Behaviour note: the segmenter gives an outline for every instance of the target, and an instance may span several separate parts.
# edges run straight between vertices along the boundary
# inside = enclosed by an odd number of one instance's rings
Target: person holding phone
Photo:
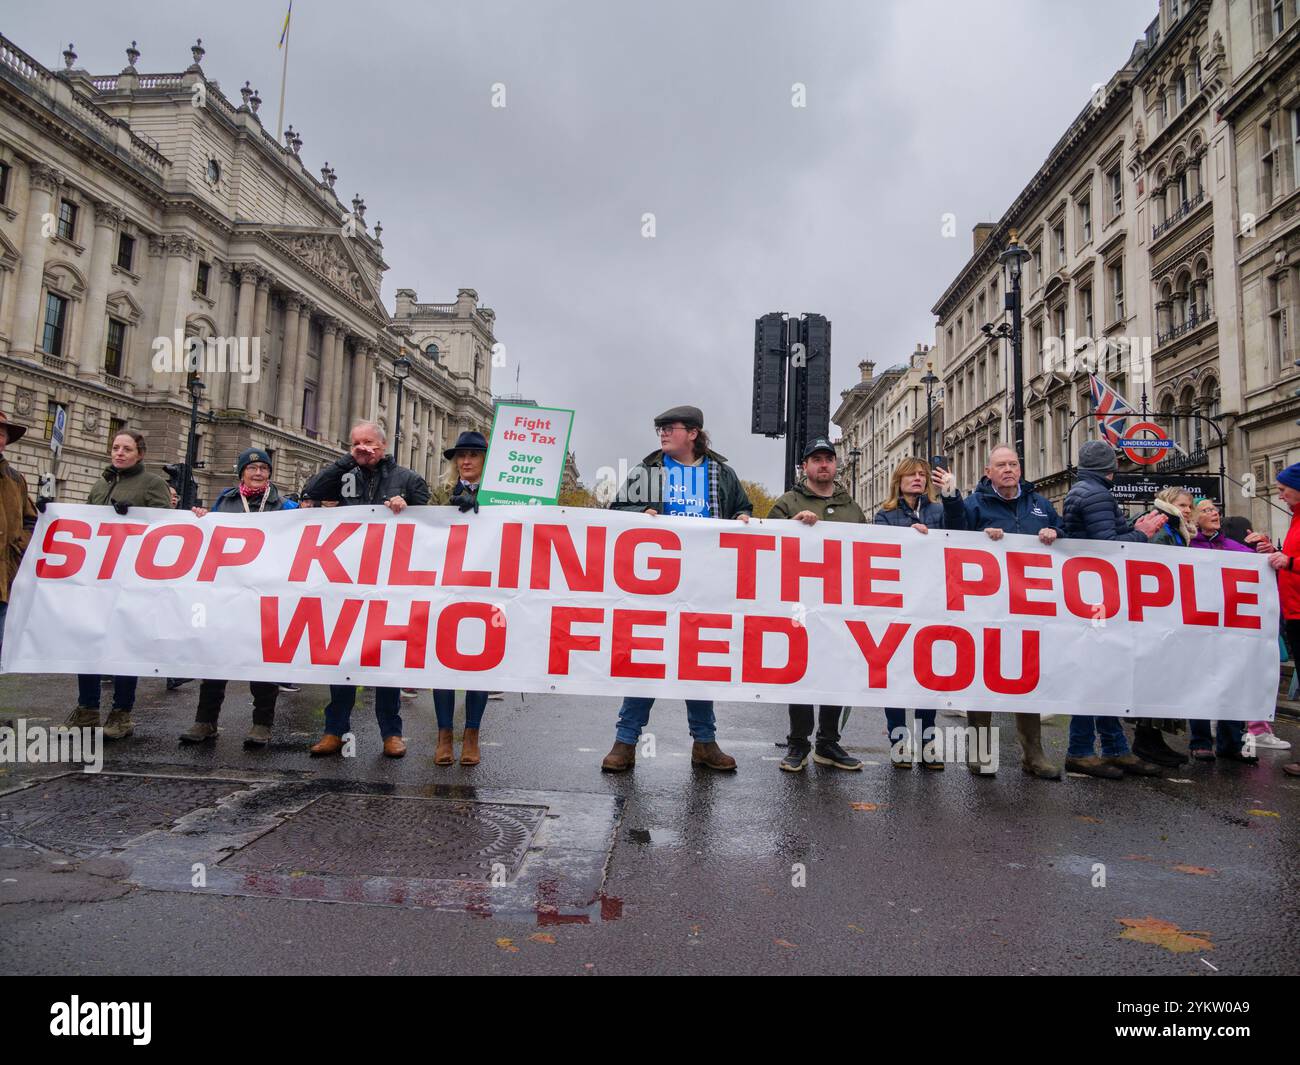
[[[1035,491],[1034,484],[1023,479],[1021,464],[1014,448],[1001,442],[990,451],[981,480],[974,491],[963,499],[955,484],[955,479],[945,468],[940,486],[946,528],[985,533],[991,541],[1000,541],[1007,533],[1033,535],[1046,547],[1056,542],[1061,526],[1061,519],[1050,501]],[[1022,770],[1040,779],[1060,779],[1062,770],[1045,756],[1041,743],[1041,716],[1036,713],[1018,713],[1013,715],[1022,752]],[[968,711],[969,724],[978,729],[992,728],[992,712]],[[997,771],[971,756],[968,765],[972,772],[990,776]]]

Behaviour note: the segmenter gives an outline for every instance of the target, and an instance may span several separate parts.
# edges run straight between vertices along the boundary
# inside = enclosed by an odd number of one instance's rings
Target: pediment
[[[389,315],[381,300],[379,291],[371,282],[367,272],[346,240],[335,230],[318,227],[276,227],[263,230],[264,235],[280,246],[288,256],[300,263],[304,270],[321,278],[371,314],[387,319]]]

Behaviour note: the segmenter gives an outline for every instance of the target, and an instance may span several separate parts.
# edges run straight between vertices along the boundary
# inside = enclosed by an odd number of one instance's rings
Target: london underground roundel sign
[[[1122,439],[1121,447],[1126,456],[1134,463],[1148,465],[1155,464],[1165,458],[1169,450],[1174,447],[1174,442],[1164,437],[1164,430],[1156,424],[1144,421],[1136,423],[1129,428]]]

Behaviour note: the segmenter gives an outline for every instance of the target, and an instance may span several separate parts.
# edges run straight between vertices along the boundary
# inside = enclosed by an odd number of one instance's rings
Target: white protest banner
[[[504,403],[497,406],[478,496],[481,503],[555,504],[560,494],[574,411]]]
[[[380,506],[195,517],[173,511],[50,505],[42,516],[12,591],[2,661],[8,671],[98,673],[755,701],[1264,720],[1273,718],[1279,665],[1277,590],[1263,559],[1250,555],[1063,540],[1047,548],[1031,537],[1010,535],[996,544],[980,534],[772,520],[748,523],[556,507],[495,507],[467,515],[446,507],[410,507],[399,518]]]

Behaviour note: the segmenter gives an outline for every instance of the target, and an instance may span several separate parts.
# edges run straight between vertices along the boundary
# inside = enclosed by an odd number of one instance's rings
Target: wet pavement
[[[665,700],[651,714],[655,756],[641,753],[631,774],[602,774],[598,767],[612,740],[617,699],[510,694],[489,703],[479,767],[435,767],[432,698],[402,704],[410,753],[402,760],[384,759],[368,700],[355,712],[356,757],[322,760],[305,755],[323,722],[324,687],[282,695],[272,747],[259,753],[241,749],[250,709],[246,689],[232,682],[217,743],[183,748],[175,739],[192,719],[198,684],[167,693],[161,681],[141,681],[134,737],[109,746],[99,780],[54,765],[0,765],[0,937],[0,972],[13,973],[892,973],[1284,974],[1297,972],[1300,784],[1279,771],[1293,753],[1262,751],[1260,766],[1191,763],[1159,779],[1037,781],[1020,773],[1011,719],[1002,717],[1002,771],[982,779],[953,764],[943,773],[891,767],[880,710],[854,710],[843,744],[870,764],[859,774],[810,765],[802,775],[778,772],[785,709],[718,704],[719,743],[740,762],[735,775],[691,767],[684,705]],[[0,718],[46,725],[60,722],[75,702],[75,678],[2,676]],[[1043,729],[1050,755],[1064,758],[1064,722]],[[1300,746],[1300,728],[1283,720],[1278,733]]]

